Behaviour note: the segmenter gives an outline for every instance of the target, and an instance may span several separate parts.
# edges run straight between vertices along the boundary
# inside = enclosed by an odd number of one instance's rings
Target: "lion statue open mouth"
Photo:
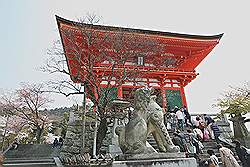
[[[158,146],[160,152],[179,152],[179,147],[174,145],[171,140],[163,121],[163,113],[162,109],[156,102],[156,96],[152,95],[153,89],[151,88],[140,88],[135,91],[134,105],[134,109],[131,115],[131,117],[128,123],[125,127],[123,126],[117,127],[115,131],[118,136],[119,144],[121,149],[124,154],[138,154],[153,153],[157,151],[147,142],[147,137],[152,134]]]

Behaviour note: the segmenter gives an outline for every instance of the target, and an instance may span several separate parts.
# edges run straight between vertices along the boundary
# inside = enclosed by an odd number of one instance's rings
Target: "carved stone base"
[[[155,159],[145,160],[136,160],[118,161],[114,161],[112,165],[112,167],[195,167],[197,166],[197,162],[196,162],[195,158],[173,158],[171,159]]]
[[[150,160],[167,159],[184,158],[185,158],[185,154],[183,152],[179,152],[177,153],[158,153],[142,154],[127,154],[119,155],[118,157],[114,158],[119,161],[130,160]]]

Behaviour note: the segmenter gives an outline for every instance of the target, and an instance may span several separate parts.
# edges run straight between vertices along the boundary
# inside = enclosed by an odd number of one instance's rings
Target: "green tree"
[[[220,108],[223,113],[228,113],[231,118],[238,116],[245,115],[245,114],[250,112],[250,92],[249,83],[245,83],[242,87],[230,87],[231,89],[223,94],[222,98],[218,99],[218,101],[216,105],[217,106]]]
[[[52,126],[52,132],[57,135],[59,135],[63,138],[65,138],[68,125],[69,117],[69,112],[64,112],[62,118],[60,119],[55,120],[52,124],[53,128]],[[56,134],[56,133],[59,128],[59,130],[60,134]]]
[[[230,87],[231,89],[223,94],[222,98],[218,99],[216,106],[220,108],[221,109],[221,113],[219,114],[229,114],[230,119],[229,120],[233,122],[234,132],[234,137],[240,139],[246,138],[250,135],[245,125],[246,122],[250,122],[250,119],[246,119],[246,117],[242,116],[250,112],[250,92],[249,83],[245,83],[242,87]]]

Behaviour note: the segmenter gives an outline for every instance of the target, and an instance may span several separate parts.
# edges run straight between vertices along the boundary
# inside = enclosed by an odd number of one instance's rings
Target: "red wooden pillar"
[[[187,103],[185,94],[184,87],[181,87],[180,89],[182,101],[184,106],[188,107],[187,106]]]
[[[118,98],[122,98],[123,97],[122,86],[118,87],[118,95],[117,93]]]
[[[164,112],[167,112],[167,103],[166,96],[166,92],[163,86],[161,86],[160,89],[161,89],[162,99],[162,107]]]

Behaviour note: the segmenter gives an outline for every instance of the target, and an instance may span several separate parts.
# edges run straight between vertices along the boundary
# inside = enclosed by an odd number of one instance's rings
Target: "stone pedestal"
[[[185,158],[185,154],[183,152],[179,152],[177,153],[156,153],[140,154],[126,154],[118,155],[120,156],[116,157],[116,160],[120,161],[129,160],[150,160],[154,159],[152,160],[161,159],[168,159],[181,158]]]
[[[112,164],[112,167],[197,167],[197,164],[195,158],[175,158],[171,159],[161,159],[137,160],[118,161],[114,161]]]
[[[196,159],[194,158],[185,158],[185,154],[183,153],[152,153],[150,154],[128,154],[120,155],[115,159],[117,160],[112,163],[112,167],[159,167],[165,167],[163,166],[172,167],[195,167],[197,166]]]

